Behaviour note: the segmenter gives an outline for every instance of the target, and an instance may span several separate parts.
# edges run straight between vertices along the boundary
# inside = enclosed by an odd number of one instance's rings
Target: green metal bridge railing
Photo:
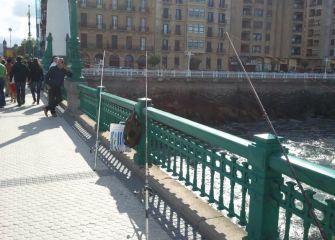
[[[308,206],[294,182],[290,167],[283,157],[276,139],[270,134],[255,135],[254,141],[249,141],[157,109],[149,106],[145,112],[145,99],[141,99],[137,103],[102,91],[101,114],[101,131],[108,130],[109,124],[125,120],[134,109],[139,116],[144,130],[145,128],[144,114],[148,114],[148,161],[153,164],[159,165],[173,176],[182,181],[193,190],[206,199],[229,217],[237,219],[239,224],[246,227],[248,235],[245,239],[291,239],[299,225],[302,230],[297,239],[321,239],[321,235],[317,230],[309,213]],[[303,159],[289,156],[291,162],[299,179],[305,186],[307,195],[314,209],[320,223],[328,238],[332,239],[335,235],[335,170],[314,164]],[[80,84],[80,109],[93,119],[96,119],[99,93],[102,89],[94,89]],[[141,142],[136,148],[135,163],[143,165],[145,162],[145,140],[142,136]]]

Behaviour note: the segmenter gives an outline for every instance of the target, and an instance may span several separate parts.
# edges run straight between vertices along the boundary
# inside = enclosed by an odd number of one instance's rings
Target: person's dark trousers
[[[26,83],[24,82],[16,82],[15,85],[16,83],[17,98],[17,102],[19,106],[25,103],[25,87]]]
[[[40,81],[35,81],[31,83],[31,91],[34,102],[38,101],[37,102],[37,104],[39,104],[40,98],[40,93],[42,82]]]
[[[56,113],[55,109],[57,105],[61,102],[62,98],[61,97],[61,88],[59,87],[50,87],[48,91],[48,106],[46,106],[46,110],[48,111],[49,109],[52,114]]]
[[[4,89],[5,85],[5,81],[4,78],[0,78],[0,107],[2,107],[6,105],[5,98]]]

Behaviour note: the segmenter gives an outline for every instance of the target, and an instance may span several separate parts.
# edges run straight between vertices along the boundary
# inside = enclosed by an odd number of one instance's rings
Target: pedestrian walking
[[[7,85],[7,90],[11,99],[11,102],[14,103],[16,102],[16,87],[14,82],[11,78],[12,66],[13,68],[12,58],[7,58],[7,62],[5,66],[6,66],[7,73],[7,77],[6,81]]]
[[[41,65],[38,59],[36,58],[34,58],[30,67],[30,86],[33,99],[33,103],[31,104],[35,104],[35,103],[39,104],[40,100],[40,92],[42,84],[43,78],[43,70]]]
[[[48,86],[48,105],[44,108],[44,112],[47,117],[48,115],[48,111],[50,111],[53,117],[57,116],[55,109],[58,104],[62,101],[61,90],[62,85],[63,87],[65,75],[66,76],[70,76],[72,75],[70,71],[65,68],[64,60],[60,57],[57,62],[57,65],[50,68],[45,77],[45,82]]]
[[[2,108],[6,105],[4,89],[5,87],[5,80],[7,72],[6,69],[5,64],[4,66],[3,61],[1,61],[0,66],[0,108]]]
[[[20,106],[24,104],[25,104],[25,90],[26,82],[29,76],[29,70],[27,66],[22,63],[22,57],[20,56],[19,55],[16,59],[16,63],[14,64],[12,69],[11,78],[15,77],[14,78],[15,84],[16,85],[17,97],[17,101],[18,105],[16,106]]]

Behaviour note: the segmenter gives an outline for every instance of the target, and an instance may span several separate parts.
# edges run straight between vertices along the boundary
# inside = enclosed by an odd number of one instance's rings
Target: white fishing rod
[[[99,92],[99,96],[98,113],[96,123],[96,139],[95,150],[94,167],[94,171],[96,170],[97,160],[98,155],[99,141],[99,132],[100,124],[101,106],[101,94],[102,90],[101,88]],[[104,63],[105,55],[105,51],[104,49],[103,55],[103,59],[101,60],[99,65],[101,64],[101,73],[100,86],[98,87],[102,88],[103,87],[102,83],[103,83]],[[97,67],[99,68],[99,66]]]
[[[147,112],[148,104],[148,73],[147,64],[148,66],[147,57],[147,50],[146,53],[146,61],[145,80],[145,99],[146,97],[145,105],[146,109],[145,120],[145,187],[145,232],[146,240],[149,240],[149,187],[148,178],[149,174],[148,157],[148,128],[147,130],[148,124],[148,110]]]
[[[280,147],[281,151],[285,158],[287,162],[294,179],[295,179],[305,201],[308,206],[308,210],[312,219],[313,219],[314,223],[314,225],[318,228],[323,239],[326,240],[328,239],[326,233],[325,233],[323,228],[314,211],[314,209],[311,202],[307,196],[307,195],[299,179],[298,178],[296,171],[293,166],[282,144],[279,139],[279,137],[267,113],[253,84],[241,60],[231,39],[228,32],[226,32],[226,34],[235,54],[242,69],[246,77],[259,106],[261,109],[263,115],[268,125]]]

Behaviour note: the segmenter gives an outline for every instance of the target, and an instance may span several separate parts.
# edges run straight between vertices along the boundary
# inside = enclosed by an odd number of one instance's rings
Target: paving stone
[[[81,139],[72,128],[61,116],[56,118],[45,118],[41,106],[27,104],[23,107],[17,108],[9,104],[0,113],[1,122],[0,127],[0,193],[0,240],[25,239],[128,239],[143,239],[144,223],[144,206],[99,160],[97,166],[97,173],[92,170],[94,156],[89,151],[89,147]],[[150,234],[153,239],[165,240],[170,238],[156,221],[150,220]],[[27,93],[26,102],[32,102],[31,95]]]

